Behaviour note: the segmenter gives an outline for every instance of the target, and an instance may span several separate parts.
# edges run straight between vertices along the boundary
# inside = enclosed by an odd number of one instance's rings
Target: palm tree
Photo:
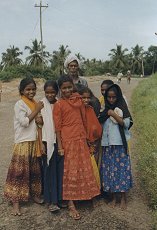
[[[144,51],[142,46],[140,46],[137,44],[136,46],[131,48],[132,50],[132,72],[134,73],[141,74],[141,71],[144,76],[144,67],[143,63],[144,61],[143,59]]]
[[[16,47],[13,45],[14,46],[9,46],[11,47],[7,49],[5,53],[4,51],[2,54],[2,63],[1,61],[2,68],[3,70],[8,67],[12,66],[16,66],[22,64],[22,59],[21,59],[18,57],[23,54],[22,53],[19,49],[20,48]]]
[[[38,67],[42,66],[42,62],[46,67],[47,62],[48,64],[48,59],[50,55],[49,56],[49,52],[45,51],[43,51],[43,57],[42,56],[41,44],[39,41],[39,44],[36,38],[33,42],[32,40],[32,47],[26,46],[25,45],[25,50],[29,50],[30,55],[27,57],[26,58],[26,63],[30,64],[28,65],[36,66],[40,66]],[[43,50],[47,47],[45,46],[43,46]]]
[[[152,74],[156,72],[157,68],[157,46],[150,46],[148,49],[147,53],[146,51],[146,55],[147,63],[149,63],[152,67],[152,71],[151,72]]]
[[[81,62],[85,61],[85,57],[84,57],[79,53],[81,52],[75,54],[75,55]]]
[[[126,63],[126,57],[125,53],[129,50],[126,48],[122,50],[122,45],[115,45],[117,46],[116,49],[111,49],[110,51],[112,52],[108,54],[110,55],[108,56],[111,56],[111,63],[110,63],[115,71],[119,72],[121,70],[125,69]]]
[[[71,52],[68,48],[68,45],[64,46],[65,45],[60,45],[59,50],[57,51],[53,51],[52,58],[50,61],[51,63],[51,68],[55,71],[57,75],[62,75],[64,72],[64,62],[66,58]]]

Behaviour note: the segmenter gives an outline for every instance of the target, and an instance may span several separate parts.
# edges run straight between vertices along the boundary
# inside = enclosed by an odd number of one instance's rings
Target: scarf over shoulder
[[[30,109],[32,112],[36,109],[36,106],[37,102],[33,99],[34,100],[30,100],[26,97],[22,95],[21,98]],[[37,143],[36,152],[36,156],[39,157],[41,156],[41,152],[40,147],[38,135],[39,136],[38,134],[37,139]],[[37,125],[37,130],[39,134],[39,128]]]
[[[41,112],[43,119],[44,124],[42,129],[43,139],[43,140],[47,142],[47,163],[49,166],[49,162],[53,154],[54,150],[54,143],[56,143],[56,137],[54,125],[53,116],[53,107],[54,105],[49,102],[45,96],[42,100],[44,103],[44,107],[41,111]]]

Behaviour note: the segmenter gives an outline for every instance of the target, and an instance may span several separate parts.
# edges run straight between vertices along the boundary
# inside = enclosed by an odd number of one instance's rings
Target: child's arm
[[[39,128],[38,126],[38,134],[39,146],[41,154],[43,154],[43,150],[42,152],[43,149],[42,144],[43,146],[42,141],[42,128]]]
[[[59,155],[63,156],[64,154],[64,150],[62,145],[61,136],[61,132],[60,131],[56,131],[56,134],[58,146],[58,151]]]
[[[122,118],[118,115],[112,110],[110,110],[112,109],[108,110],[108,115],[113,117],[118,123],[119,124],[122,126],[124,126],[124,123],[123,118]]]
[[[60,155],[64,155],[64,150],[62,145],[61,132],[62,117],[61,114],[62,114],[61,110],[61,106],[59,101],[54,104],[53,113],[54,124],[55,124],[56,135],[58,146],[58,154]]]
[[[36,106],[36,109],[28,116],[29,120],[29,123],[32,121],[41,110],[44,106],[44,103],[41,101],[39,101]]]

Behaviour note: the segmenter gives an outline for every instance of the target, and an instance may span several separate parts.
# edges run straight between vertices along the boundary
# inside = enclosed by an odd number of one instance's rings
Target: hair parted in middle
[[[62,75],[58,80],[58,85],[60,89],[62,85],[62,84],[66,82],[71,82],[74,86],[73,81],[69,75]]]

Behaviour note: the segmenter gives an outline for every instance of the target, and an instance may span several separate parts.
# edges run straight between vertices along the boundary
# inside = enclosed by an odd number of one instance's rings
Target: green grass
[[[149,199],[149,203],[153,210],[157,210],[157,74],[151,77],[144,80],[140,82],[138,86],[135,90],[133,94],[131,103],[133,112],[134,122],[135,133],[137,138],[136,143],[136,152],[138,163],[138,170],[143,188],[147,195]],[[157,211],[154,212],[155,221],[157,224]]]

